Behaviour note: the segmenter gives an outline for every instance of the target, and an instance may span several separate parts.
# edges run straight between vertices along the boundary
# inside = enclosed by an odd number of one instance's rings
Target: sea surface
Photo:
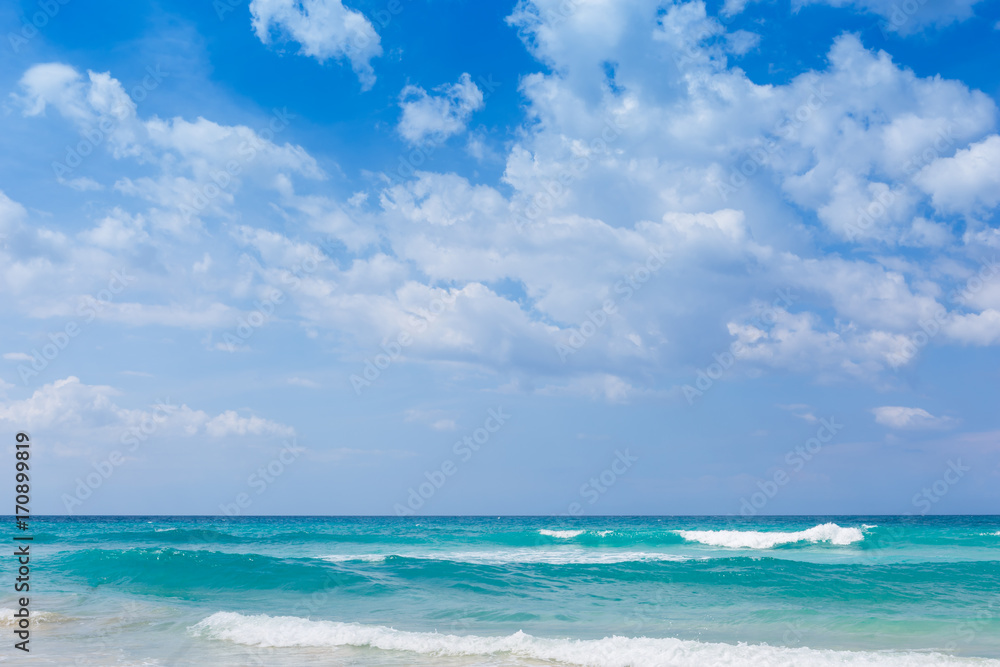
[[[31,599],[33,622],[30,655],[13,650],[14,558],[0,556],[0,623],[6,637],[0,662],[45,665],[400,665],[775,666],[876,665],[881,666],[1000,665],[1000,517],[851,517],[405,517],[96,517],[32,518]]]

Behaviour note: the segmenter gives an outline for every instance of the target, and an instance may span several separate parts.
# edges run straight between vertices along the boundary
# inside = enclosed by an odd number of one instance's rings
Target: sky
[[[578,515],[645,514],[995,514],[1000,500],[1000,427],[996,415],[1000,354],[1000,134],[1000,3],[995,0],[517,0],[215,0],[196,3],[25,0],[0,6],[0,406],[7,457],[22,430],[32,438],[33,511],[38,514]]]

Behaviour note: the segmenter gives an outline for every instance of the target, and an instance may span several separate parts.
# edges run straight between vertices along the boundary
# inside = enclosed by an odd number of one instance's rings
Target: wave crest
[[[397,630],[387,627],[328,621],[316,621],[295,617],[248,616],[232,612],[217,612],[188,629],[193,635],[251,646],[272,648],[349,646],[408,652],[440,657],[510,655],[515,657],[589,667],[633,667],[643,665],[669,665],[673,667],[701,667],[705,665],[728,665],[732,667],[771,667],[806,664],[816,667],[851,665],[855,667],[927,667],[947,665],[1000,665],[1000,661],[986,661],[955,658],[937,653],[841,651],[740,644],[708,643],[670,638],[632,638],[616,636],[595,640],[580,640],[537,638],[522,632],[500,637],[466,636]]]
[[[579,536],[585,532],[584,530],[559,530],[541,529],[537,532],[542,535],[564,539],[568,539]]]
[[[862,541],[864,537],[862,529],[851,527],[842,527],[834,523],[824,523],[805,530],[793,532],[723,530],[680,530],[675,532],[688,541],[714,546],[733,548],[768,549],[782,545],[803,542],[815,543],[828,542],[834,545],[843,546]]]

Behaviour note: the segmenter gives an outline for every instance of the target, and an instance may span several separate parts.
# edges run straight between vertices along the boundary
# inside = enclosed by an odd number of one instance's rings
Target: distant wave
[[[537,532],[542,535],[565,539],[573,538],[582,534],[587,531],[581,530],[557,530],[541,529]]]
[[[376,562],[383,562],[388,558],[394,556],[391,554],[331,554],[318,557],[322,560],[334,563],[365,562],[373,563]]]
[[[957,658],[935,653],[839,651],[742,644],[707,643],[669,638],[632,638],[616,636],[595,640],[552,639],[535,637],[521,632],[501,637],[465,636],[396,630],[390,627],[326,621],[313,621],[296,617],[249,616],[231,612],[217,612],[188,629],[194,636],[227,641],[249,646],[281,648],[294,647],[332,647],[349,646],[407,652],[440,657],[483,657],[504,656],[590,667],[629,667],[642,666],[701,667],[705,665],[728,665],[732,667],[772,667],[792,665],[874,667],[934,667],[959,665],[1000,666],[999,660]]]
[[[96,533],[89,533],[79,536],[78,540],[99,542],[103,544],[110,542],[125,542],[133,544],[144,542],[156,544],[234,544],[246,541],[242,538],[219,530],[195,528],[155,528],[151,530]]]
[[[863,541],[864,537],[862,529],[851,527],[842,527],[833,523],[825,523],[805,530],[793,532],[724,530],[680,530],[675,532],[687,541],[696,542],[712,546],[735,548],[769,549],[782,545],[803,542],[815,543],[826,542],[841,546]]]
[[[319,557],[323,560],[336,563],[354,562],[383,562],[390,558],[443,561],[461,563],[492,565],[513,564],[549,564],[553,565],[570,564],[605,564],[660,561],[683,562],[694,559],[685,556],[652,552],[616,550],[579,550],[567,551],[525,549],[519,550],[475,551],[413,554],[333,554]]]
[[[187,551],[164,547],[155,549],[135,548],[121,550],[99,549],[82,550],[61,557],[59,567],[65,573],[83,578],[92,586],[109,585],[133,588],[156,593],[190,595],[192,591],[211,591],[286,588],[290,590],[313,591],[330,585],[328,567],[310,558],[281,558],[253,553],[237,554],[199,550]],[[338,585],[366,581],[364,577],[349,573],[339,573]]]

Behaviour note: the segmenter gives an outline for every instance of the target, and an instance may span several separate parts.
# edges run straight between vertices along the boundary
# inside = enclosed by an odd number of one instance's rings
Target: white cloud
[[[991,345],[1000,343],[1000,310],[990,308],[978,313],[959,314],[952,317],[950,321],[946,323],[944,330],[953,339],[967,344],[984,345]]]
[[[19,203],[12,200],[2,191],[0,191],[0,233],[5,233],[11,230],[27,216],[25,208]]]
[[[933,205],[941,211],[970,214],[982,209],[995,208],[1000,202],[1000,135],[994,134],[979,142],[956,152],[954,156],[937,159],[922,169],[914,178],[917,184],[932,196]]]
[[[409,409],[404,412],[404,420],[408,422],[423,423],[433,430],[444,431],[452,431],[457,429],[457,422],[452,418],[445,416],[445,412],[441,410],[431,410]]]
[[[284,290],[281,318],[349,353],[374,354],[377,342],[421,330],[398,363],[433,362],[509,374],[527,386],[623,401],[703,355],[706,364],[735,339],[747,345],[746,375],[778,367],[817,376],[877,377],[905,351],[920,323],[946,308],[944,297],[964,275],[941,265],[977,253],[989,230],[973,229],[963,238],[927,205],[983,207],[992,201],[988,182],[941,179],[928,191],[918,170],[955,169],[992,145],[997,107],[990,98],[955,81],[917,75],[850,34],[837,38],[828,51],[828,65],[775,85],[758,85],[726,60],[754,40],[707,16],[703,2],[675,4],[658,13],[656,1],[580,3],[575,12],[556,21],[561,0],[519,2],[511,17],[532,53],[548,66],[521,81],[526,123],[512,132],[501,183],[480,184],[458,174],[421,172],[379,188],[375,178],[344,202],[299,180],[325,177],[316,160],[300,146],[264,140],[261,131],[204,119],[128,117],[108,149],[127,157],[115,189],[144,211],[102,211],[76,236],[39,224],[24,226],[25,208],[0,198],[0,216],[34,254],[2,255],[2,291],[33,316],[73,315],[66,294],[102,288],[96,277],[122,255],[134,263],[141,287],[102,309],[102,318],[138,326],[157,325],[212,329],[215,342],[270,288]],[[19,101],[29,115],[56,110],[82,128],[93,123],[121,87],[108,75],[81,76],[61,65],[26,73]],[[398,132],[407,142],[439,142],[462,132],[484,96],[466,73],[458,82],[429,92],[413,85],[403,91]],[[245,143],[259,143],[255,159],[238,177],[257,186],[252,212],[243,205],[247,189],[236,180],[198,214],[221,221],[222,234],[185,224],[178,212]],[[995,304],[983,289],[977,313],[951,311],[934,343],[996,344]],[[609,297],[620,307],[565,364],[555,349]],[[800,294],[795,305],[778,309],[769,325],[754,324],[750,306],[779,286]],[[300,14],[288,19],[303,32],[310,4],[255,3],[269,36],[289,10]],[[654,247],[673,256],[640,290],[628,284]],[[870,226],[857,230],[858,209],[880,199],[892,200]],[[934,261],[910,262],[902,245],[923,247]],[[754,168],[744,185],[720,192],[747,163]],[[830,253],[830,239],[858,244],[857,252]],[[336,254],[309,242],[318,235],[337,241]],[[288,235],[267,229],[269,215],[279,216]],[[608,83],[607,63],[614,63],[614,86]]]
[[[950,428],[956,421],[949,417],[935,417],[924,409],[896,406],[884,406],[875,408],[871,411],[874,413],[876,422],[893,429],[905,429],[909,430]]]
[[[148,240],[149,236],[144,229],[145,225],[142,216],[131,217],[126,212],[119,208],[115,208],[112,213],[99,222],[98,227],[79,233],[82,239],[96,246],[120,250]]]
[[[24,116],[42,116],[50,106],[73,123],[81,133],[99,138],[89,140],[92,150],[95,143],[105,143],[116,157],[141,155],[141,125],[136,116],[136,106],[119,81],[106,72],[100,73],[88,70],[86,79],[71,66],[61,63],[46,63],[31,66],[18,82],[23,94],[11,96],[21,106]]]
[[[364,89],[368,89],[374,84],[375,76],[370,60],[382,54],[379,36],[370,22],[358,11],[345,7],[340,0],[252,0],[250,4],[253,28],[258,38],[265,44],[270,44],[274,32],[301,45],[300,53],[322,62],[332,58],[337,59],[348,58]]]
[[[0,422],[7,422],[14,427],[80,437],[89,436],[96,441],[102,440],[117,444],[124,436],[138,428],[149,437],[154,433],[172,437],[189,437],[206,434],[212,437],[249,436],[287,437],[295,434],[294,428],[255,416],[243,417],[232,411],[227,411],[213,418],[201,410],[193,410],[186,405],[176,405],[168,398],[147,409],[127,409],[115,403],[121,392],[109,386],[83,384],[75,375],[42,386],[26,399],[0,401]]]
[[[79,178],[68,179],[60,178],[58,182],[69,187],[74,190],[79,192],[96,191],[104,190],[104,186],[92,179],[85,177],[77,177]]]
[[[401,91],[399,104],[402,114],[397,128],[400,135],[412,145],[427,143],[439,143],[454,135],[463,132],[472,113],[484,107],[484,97],[482,92],[467,73],[462,73],[457,83],[441,86],[435,89],[435,94],[430,94],[420,86],[408,85]]]
[[[632,396],[637,393],[636,388],[620,377],[610,374],[597,374],[593,375],[586,375],[575,378],[566,384],[558,385],[548,385],[535,390],[538,395],[559,396],[584,396],[596,400],[603,400],[607,402],[621,404],[628,403]]]
[[[724,16],[733,16],[742,13],[748,5],[762,0],[725,0],[720,13]]]
[[[22,96],[13,95],[14,99],[20,103],[24,116],[36,116],[44,114],[49,105],[54,105],[63,115],[80,123],[89,122],[92,117],[92,110],[84,102],[84,86],[79,73],[71,66],[60,63],[46,63],[33,66],[21,77],[20,86],[24,92]]]
[[[10,361],[18,361],[31,362],[35,358],[28,354],[19,352],[13,352],[11,353],[4,353],[3,356],[4,359]]]
[[[24,94],[14,97],[26,115],[39,116],[50,106],[70,120],[84,137],[98,137],[97,141],[87,138],[91,150],[108,149],[116,159],[129,158],[156,165],[159,172],[152,176],[122,177],[114,185],[114,190],[145,199],[170,212],[152,211],[146,220],[176,228],[196,223],[200,216],[222,212],[225,206],[232,204],[241,184],[248,179],[272,188],[277,174],[296,173],[311,179],[323,179],[325,175],[313,157],[300,147],[289,143],[279,144],[271,140],[285,130],[295,118],[285,110],[278,110],[256,130],[241,125],[227,126],[201,118],[191,121],[181,118],[163,119],[153,116],[144,120],[137,116],[135,104],[126,93],[120,82],[108,73],[88,72],[87,79],[69,65],[50,63],[30,67],[18,82]],[[65,183],[89,190],[95,183],[83,177]]]
[[[248,435],[282,437],[292,437],[296,431],[291,427],[252,415],[248,417],[241,417],[236,411],[228,410],[206,422],[205,429],[208,434],[214,437],[225,437],[231,435],[243,436]]]
[[[739,56],[744,55],[758,46],[761,38],[759,34],[743,30],[738,30],[726,36],[727,44],[727,50],[735,55]]]

